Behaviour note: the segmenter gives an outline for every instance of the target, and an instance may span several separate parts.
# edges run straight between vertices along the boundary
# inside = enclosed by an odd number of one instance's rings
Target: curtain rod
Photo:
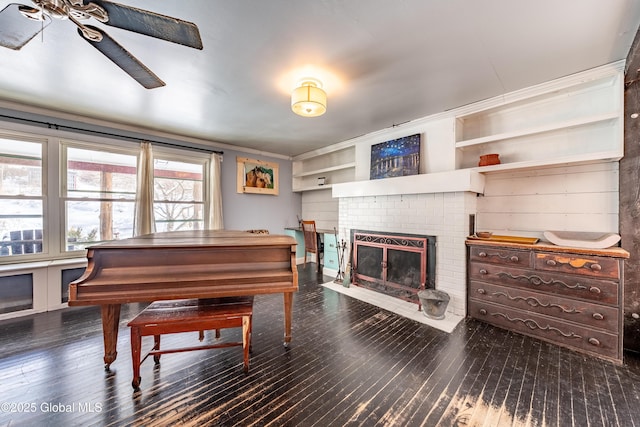
[[[189,146],[185,146],[178,144],[152,140],[145,138],[140,138],[108,132],[96,130],[86,129],[71,126],[63,125],[31,119],[29,119],[4,115],[0,115],[0,118],[9,119],[15,121],[20,121],[32,124],[36,124],[46,126],[50,129],[61,130],[68,130],[104,136],[108,136],[123,139],[140,142],[149,142],[153,144],[168,146],[191,150],[218,154],[223,155],[223,151],[209,149]]]

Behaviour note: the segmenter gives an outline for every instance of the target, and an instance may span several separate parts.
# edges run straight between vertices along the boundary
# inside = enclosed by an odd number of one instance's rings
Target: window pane
[[[154,202],[154,214],[156,225],[156,231],[172,231],[183,230],[202,229],[204,224],[203,217],[203,204],[196,204],[160,202]]]
[[[136,186],[136,156],[103,151],[66,147],[67,169],[66,173],[67,181],[65,208],[66,228],[65,251],[81,250],[88,246],[102,242],[132,237],[133,232],[134,205]]]
[[[164,200],[171,201],[194,201],[201,202],[203,199],[203,190],[202,186],[203,174],[203,164],[197,164],[156,159],[154,166],[154,201],[160,201]]]
[[[159,159],[155,159],[154,170],[154,213],[157,231],[171,231],[203,228],[203,164],[181,162]]]
[[[136,181],[136,157],[132,155],[117,154],[104,151],[97,151],[67,147],[67,196],[76,198],[123,199],[135,199]]]
[[[15,140],[9,140],[0,138],[0,195],[9,195],[42,196],[42,144]]]
[[[67,226],[66,247],[67,251],[81,250],[88,246],[102,242],[112,240],[128,238],[133,236],[134,201],[126,202],[122,201],[112,202],[80,201],[66,201],[66,208]]]
[[[42,153],[43,147],[42,143],[4,139],[0,138],[0,256],[8,256],[39,253],[43,253],[43,216]]]
[[[36,253],[43,253],[43,205],[42,200],[16,199],[5,199],[0,201],[2,207],[0,215],[0,256],[17,255]]]

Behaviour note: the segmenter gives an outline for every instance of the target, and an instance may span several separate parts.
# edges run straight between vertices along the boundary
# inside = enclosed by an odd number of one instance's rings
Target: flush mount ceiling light
[[[292,93],[291,102],[292,111],[297,114],[304,117],[316,117],[326,113],[327,98],[326,93],[322,88],[322,84],[318,79],[306,78],[301,81]]]

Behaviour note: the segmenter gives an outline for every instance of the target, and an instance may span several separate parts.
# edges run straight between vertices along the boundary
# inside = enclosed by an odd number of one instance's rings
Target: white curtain
[[[209,164],[209,186],[211,193],[207,204],[205,208],[205,223],[207,229],[220,230],[224,228],[223,222],[222,199],[221,174],[221,168],[222,156],[213,152]]]
[[[151,143],[144,141],[141,145],[137,168],[137,183],[135,207],[134,222],[134,235],[136,236],[155,232],[155,227],[153,203],[154,199],[154,161]]]

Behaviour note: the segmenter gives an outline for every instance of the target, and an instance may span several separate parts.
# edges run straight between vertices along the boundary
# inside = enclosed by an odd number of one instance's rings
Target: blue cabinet
[[[296,260],[304,258],[304,237],[303,233],[299,230],[291,229],[285,229],[285,234],[294,237],[296,240],[297,245],[296,248]]]
[[[324,248],[321,260],[324,268],[337,272],[339,267],[338,258],[336,237],[333,230],[318,230],[321,239],[324,244]],[[304,262],[305,255],[304,236],[302,230],[297,228],[285,228],[285,234],[292,236],[296,239],[297,244],[296,255],[297,262],[300,263]],[[315,262],[315,261],[310,254],[307,262]]]
[[[338,271],[338,262],[337,245],[336,238],[335,234],[324,233],[323,236],[324,246],[323,257],[323,261],[324,267],[333,270]]]

